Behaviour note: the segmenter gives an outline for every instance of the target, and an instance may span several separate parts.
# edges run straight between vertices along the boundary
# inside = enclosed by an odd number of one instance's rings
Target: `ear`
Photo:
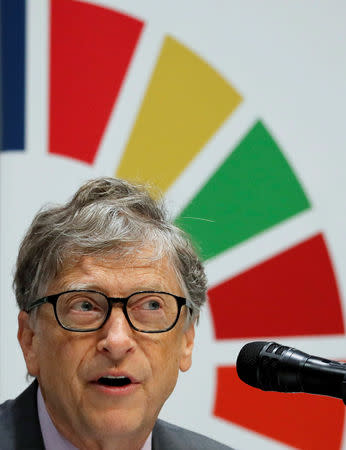
[[[33,376],[37,376],[39,372],[38,357],[36,348],[35,343],[35,332],[30,320],[29,314],[21,310],[18,316],[18,330],[17,337],[23,353],[27,368],[29,374]]]
[[[185,372],[186,371],[191,367],[192,361],[192,353],[194,345],[195,330],[194,323],[193,323],[185,330],[182,342],[182,351],[180,360],[180,364],[179,366],[181,371]]]

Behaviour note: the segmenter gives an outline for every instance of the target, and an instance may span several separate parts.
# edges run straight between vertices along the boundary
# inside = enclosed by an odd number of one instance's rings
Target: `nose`
[[[118,306],[113,306],[110,316],[100,331],[101,335],[100,339],[97,344],[98,351],[105,354],[109,357],[116,361],[120,360],[130,353],[134,351],[136,344],[134,337],[135,332],[129,325],[120,305]]]

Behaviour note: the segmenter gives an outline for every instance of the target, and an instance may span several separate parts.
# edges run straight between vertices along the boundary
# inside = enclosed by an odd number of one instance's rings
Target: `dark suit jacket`
[[[37,382],[35,381],[16,399],[7,401],[0,406],[0,449],[3,450],[45,450],[38,417],[37,402]],[[226,450],[230,448],[205,437],[201,435],[170,424],[164,421],[158,420],[155,425],[152,436],[152,450]]]

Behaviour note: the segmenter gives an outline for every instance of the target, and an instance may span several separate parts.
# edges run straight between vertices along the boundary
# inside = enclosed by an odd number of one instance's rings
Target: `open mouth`
[[[110,376],[106,376],[108,377],[101,377],[97,380],[97,384],[110,387],[123,387],[128,385],[132,383],[130,379],[128,377],[122,376],[116,377]]]

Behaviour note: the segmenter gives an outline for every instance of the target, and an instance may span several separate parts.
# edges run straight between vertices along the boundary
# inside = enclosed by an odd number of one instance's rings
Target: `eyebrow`
[[[127,290],[128,295],[138,292],[145,291],[156,291],[160,292],[164,291],[165,292],[170,290],[162,286],[162,284],[140,284],[142,285],[137,285]],[[103,293],[108,296],[109,296],[105,291],[107,290],[102,288],[98,285],[94,284],[82,283],[73,283],[66,286],[62,288],[65,290],[90,290],[97,291]]]

